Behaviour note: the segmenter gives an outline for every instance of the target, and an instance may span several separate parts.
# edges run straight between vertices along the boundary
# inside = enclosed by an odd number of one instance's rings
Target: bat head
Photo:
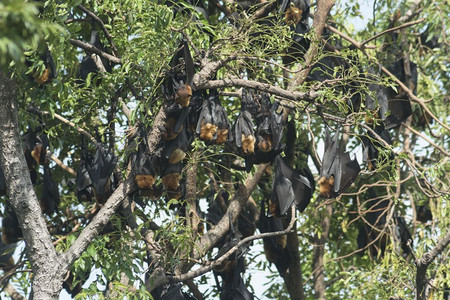
[[[252,135],[245,135],[243,132],[241,136],[242,146],[242,151],[244,155],[248,155],[256,153],[255,152],[255,142],[256,140],[254,136]]]
[[[331,198],[334,193],[333,191],[334,189],[334,175],[331,175],[329,178],[323,177],[320,178],[318,182],[319,186],[319,192],[321,196],[327,198]]]
[[[296,7],[291,3],[291,7],[287,8],[285,15],[285,21],[288,25],[297,24],[302,20],[303,11],[300,9]]]
[[[217,126],[211,123],[205,123],[201,125],[200,132],[200,139],[207,141],[213,141],[217,133]]]

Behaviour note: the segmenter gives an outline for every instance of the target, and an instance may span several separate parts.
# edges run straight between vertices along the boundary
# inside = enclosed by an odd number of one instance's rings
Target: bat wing
[[[277,156],[275,160],[275,173],[273,182],[272,193],[272,203],[278,203],[280,215],[284,215],[292,205],[295,200],[295,196],[293,188],[293,184],[289,178],[285,177],[283,170],[287,167],[281,157]]]
[[[278,108],[279,104],[275,102],[272,106],[271,110],[270,121],[270,126],[272,134],[272,137],[274,149],[280,149],[281,147],[281,142],[283,130],[283,125],[282,118],[283,120],[283,115],[281,112],[280,114],[276,112]]]
[[[41,203],[43,207],[43,212],[47,214],[47,215],[51,215],[58,207],[60,202],[60,198],[57,184],[53,180],[48,166],[44,166],[43,182],[43,186],[41,199]]]
[[[334,191],[339,194],[343,192],[354,182],[358,175],[361,170],[359,164],[356,159],[351,160],[349,153],[343,153],[339,155],[339,169],[336,173],[335,176]]]
[[[212,117],[211,103],[210,103],[208,99],[203,103],[199,118],[198,119],[196,130],[196,133],[199,134],[201,133],[201,127],[205,124],[211,123],[213,122]]]
[[[412,110],[410,102],[408,99],[392,99],[388,101],[388,107],[391,113],[386,117],[384,121],[386,129],[397,128],[403,122],[412,114]]]
[[[92,182],[93,187],[98,195],[105,195],[105,189],[106,189],[111,176],[117,162],[117,158],[112,154],[105,148],[99,144],[92,164],[88,170],[89,176]]]
[[[301,171],[295,170],[288,166],[281,157],[277,156],[277,159],[280,164],[282,173],[284,177],[285,177],[291,182],[293,191],[295,198],[295,203],[297,208],[301,213],[307,207],[310,201],[313,192],[311,183],[309,179],[301,174]],[[282,215],[288,212],[287,210],[281,212]]]
[[[278,13],[284,13],[288,7],[290,3],[290,0],[283,0],[283,1],[278,11]]]
[[[186,83],[190,86],[192,87],[192,85],[194,74],[194,65],[193,61],[189,48],[188,44],[185,40],[183,43],[185,63],[186,73]]]
[[[179,133],[181,128],[183,124],[186,125],[186,121],[188,117],[190,111],[190,107],[188,105],[187,107],[183,107],[175,125],[174,130],[175,133]]]
[[[322,164],[321,176],[328,177],[332,175],[333,171],[333,167],[334,167],[337,154],[337,150],[338,142],[339,131],[337,130],[334,140],[331,139],[330,134],[328,128],[326,128],[325,135],[325,149]]]

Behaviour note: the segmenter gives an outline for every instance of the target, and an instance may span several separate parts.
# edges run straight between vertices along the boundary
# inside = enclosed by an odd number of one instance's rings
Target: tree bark
[[[15,83],[5,74],[0,71],[0,141],[0,163],[5,175],[10,202],[16,214],[24,236],[27,254],[30,260],[33,272],[33,279],[32,292],[35,299],[58,299],[62,285],[63,277],[65,273],[60,266],[62,262],[60,257],[55,250],[43,216],[40,206],[30,179],[29,172],[24,156],[20,139],[18,121],[18,106]]]

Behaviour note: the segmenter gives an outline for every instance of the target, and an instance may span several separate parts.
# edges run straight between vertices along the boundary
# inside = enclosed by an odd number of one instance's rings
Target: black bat
[[[394,230],[394,243],[397,247],[397,251],[405,258],[411,253],[412,245],[413,241],[407,225],[403,217],[397,216],[395,216],[393,220],[395,225]]]
[[[24,146],[24,154],[27,161],[28,168],[36,166],[34,164],[39,164],[44,165],[46,162],[46,152],[49,144],[47,136],[43,133],[39,134],[40,130],[39,129],[35,131],[30,131],[26,132],[23,136]]]
[[[16,244],[4,244],[0,238],[0,268],[5,271],[11,270],[13,266],[14,268],[14,261],[13,256],[16,246]]]
[[[46,165],[44,168],[42,191],[40,202],[42,211],[46,214],[50,216],[56,211],[60,203],[60,197],[59,193],[58,186],[54,181],[51,176],[50,168]]]
[[[39,84],[43,85],[49,83],[53,78],[57,78],[56,66],[54,62],[53,58],[49,49],[47,46],[44,52],[40,57],[41,61],[43,61],[44,69],[44,70],[40,72],[36,70],[33,74],[35,81]]]
[[[243,255],[237,260],[235,265],[226,273],[222,274],[222,283],[220,296],[220,300],[253,300],[254,296],[248,290],[240,274],[245,271],[245,263]]]
[[[289,25],[293,34],[292,39],[292,43],[287,51],[287,55],[282,57],[283,63],[288,64],[293,61],[294,61],[296,57],[301,57],[308,49],[310,45],[310,40],[304,37],[305,34],[309,32],[310,28],[308,20],[309,20],[310,4],[310,0],[283,0],[279,10],[280,13],[284,13],[284,18],[285,22]]]
[[[151,293],[154,300],[196,300],[196,298],[189,294],[182,291],[182,284],[167,284],[169,285],[162,286],[157,288]]]
[[[82,136],[82,140],[81,151],[82,151],[81,160],[77,168],[76,186],[75,184],[78,200],[81,202],[87,201],[88,202],[92,201],[92,183],[91,179],[89,175],[88,167],[92,165],[93,160],[93,156],[89,152],[86,147],[85,143],[84,136]]]
[[[203,104],[201,112],[198,119],[197,125],[196,132],[202,140],[209,142],[214,142],[217,144],[222,144],[231,139],[231,129],[230,125],[225,108],[221,105],[219,97],[217,90],[210,90],[209,94],[206,100]]]
[[[373,170],[377,169],[378,165],[379,157],[379,148],[384,148],[380,141],[378,141],[372,133],[368,132],[368,137],[366,136],[362,137],[362,140],[364,149],[363,154],[363,160],[368,162],[368,170]],[[391,145],[392,143],[391,138],[389,132],[385,129],[384,124],[380,124],[374,127],[374,131],[377,135],[381,137],[387,144]],[[392,154],[391,157],[392,159]]]
[[[147,139],[146,132],[142,125],[138,129],[138,135],[135,139],[135,143],[137,143],[137,152],[133,153],[131,157],[131,163],[134,179],[139,189],[152,189],[155,182],[156,174],[151,158],[148,152]]]
[[[98,202],[102,204],[105,203],[108,198],[112,193],[113,189],[111,177],[117,162],[117,158],[107,149],[102,145],[98,145],[97,150],[94,156],[93,162],[88,167],[88,172],[92,185],[93,191]]]
[[[0,196],[5,196],[7,193],[6,181],[3,170],[2,169],[0,165]]]
[[[368,189],[369,198],[366,206],[367,212],[364,217],[365,221],[359,228],[357,239],[358,249],[364,249],[371,243],[372,243],[369,248],[369,252],[371,256],[376,257],[379,253],[383,253],[387,245],[387,237],[384,235],[380,235],[386,224],[386,218],[389,201],[384,196],[378,197],[373,187]]]
[[[19,227],[19,223],[16,215],[10,203],[7,201],[5,204],[5,210],[3,215],[2,224],[2,241],[4,244],[8,244],[17,243],[22,237],[23,239],[23,234],[21,228]]]
[[[433,219],[432,213],[431,211],[427,205],[416,205],[416,217],[417,221],[424,223],[425,223],[428,221],[434,220]]]
[[[360,171],[360,167],[356,159],[351,160],[349,153],[339,151],[339,128],[337,131],[333,140],[331,138],[328,128],[326,128],[325,145],[325,150],[323,158],[321,172],[319,181],[320,193],[323,197],[328,198],[335,197],[343,192],[354,182]]]
[[[169,197],[173,198],[178,199],[182,196],[182,194],[179,188],[180,184],[181,172],[182,166],[181,162],[174,164],[168,164],[168,162],[163,160],[161,172],[162,180],[164,186],[168,193]]]
[[[264,251],[267,259],[270,263],[274,263],[280,275],[283,276],[289,268],[291,261],[291,256],[289,251],[287,248],[287,235],[282,235],[280,236],[264,238],[263,237]],[[261,201],[260,217],[259,219],[258,228],[261,233],[281,231],[285,229],[281,218],[273,217],[267,217],[266,212],[264,201]]]
[[[186,152],[192,141],[192,139],[189,135],[186,128],[187,126],[185,125],[175,139],[171,141],[166,142],[163,151],[163,159],[167,160],[168,164],[176,164],[182,161],[186,157]]]
[[[91,53],[87,53],[83,58],[80,64],[79,74],[78,77],[83,81],[85,81],[90,73],[95,73],[99,71],[99,67],[92,56]],[[91,29],[91,35],[90,44],[100,50],[104,52],[109,52],[104,47],[100,40],[99,35],[97,30]],[[110,73],[113,67],[113,63],[106,59],[100,57],[96,55],[96,59],[99,59],[104,68],[106,72]]]
[[[308,205],[312,196],[313,188],[312,189],[313,183],[307,177],[303,176],[301,171],[295,170],[288,166],[279,155],[275,159],[275,171],[272,188],[270,211],[272,215],[278,217],[286,214],[289,209],[294,203],[299,211],[303,212]]]

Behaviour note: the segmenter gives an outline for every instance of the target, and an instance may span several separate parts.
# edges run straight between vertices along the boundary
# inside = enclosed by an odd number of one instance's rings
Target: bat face
[[[148,149],[146,141],[146,132],[141,126],[139,129],[139,135],[136,139],[139,144],[138,145],[137,153],[135,153],[131,156],[132,172],[133,172],[135,181],[139,189],[152,189],[155,181],[156,172],[155,172],[150,155],[148,153]]]
[[[44,166],[43,182],[42,193],[40,201],[42,211],[50,216],[56,211],[58,207],[60,202],[60,198],[57,184],[54,181],[51,176],[50,170],[48,166]]]
[[[302,175],[300,171],[290,168],[279,155],[275,159],[275,173],[272,188],[272,192],[271,201],[276,205],[271,211],[275,212],[274,216],[280,216],[286,214],[290,207],[291,207],[294,202],[301,213],[309,204],[312,193],[312,188],[313,183],[306,177]]]
[[[175,102],[181,106],[184,107],[190,106],[189,105],[192,94],[192,90],[191,86],[186,83],[186,84],[181,85],[177,90],[175,96]]]
[[[92,183],[93,191],[95,194],[97,199],[100,203],[104,203],[109,196],[112,192],[111,179],[112,174],[117,162],[117,158],[107,149],[103,146],[99,145],[93,160],[92,164],[88,166],[88,173]]]
[[[353,182],[356,178],[360,171],[360,167],[356,159],[350,160],[350,154],[339,151],[339,131],[337,131],[333,140],[332,141],[327,127],[326,129],[325,146],[325,150],[322,163],[321,176],[319,180],[319,189],[323,197],[328,198],[337,196],[347,189]]]

